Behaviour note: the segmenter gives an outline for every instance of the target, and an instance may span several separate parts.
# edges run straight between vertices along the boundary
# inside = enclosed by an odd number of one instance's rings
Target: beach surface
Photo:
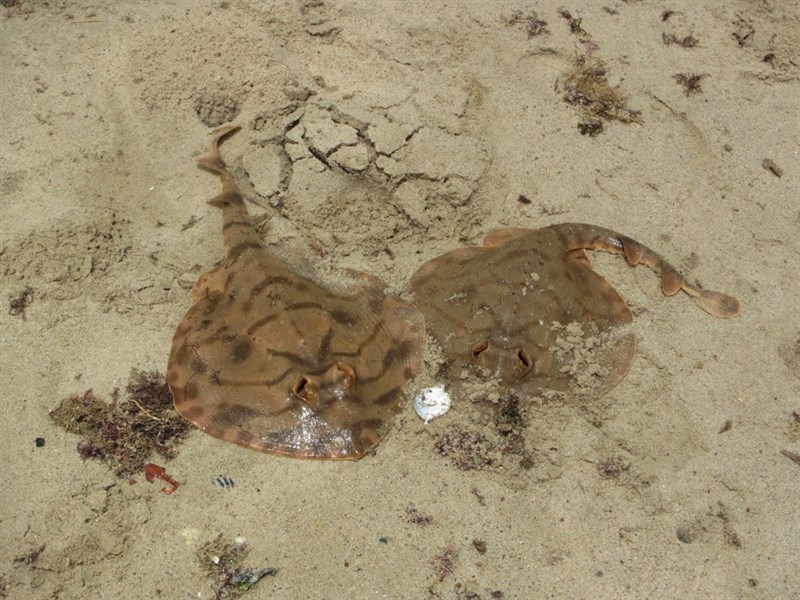
[[[450,598],[800,599],[800,35],[800,2],[560,2],[168,1],[3,0],[0,4],[0,301],[0,465],[0,597],[25,599],[86,598]],[[190,305],[192,283],[222,260],[221,211],[205,203],[219,191],[218,179],[196,167],[213,129],[230,121],[243,128],[221,146],[267,246],[300,271],[352,269],[376,275],[407,300],[412,273],[427,260],[480,240],[491,229],[583,221],[613,229],[656,250],[699,286],[736,296],[744,307],[737,319],[714,319],[683,294],[665,298],[652,271],[607,253],[593,253],[593,266],[624,298],[635,316],[636,354],[626,378],[604,395],[559,402],[530,398],[515,407],[515,452],[503,448],[504,428],[471,397],[454,395],[451,412],[425,425],[410,400],[419,387],[451,384],[433,343],[386,438],[359,462],[298,460],[251,451],[191,429],[172,460],[151,456],[181,486],[169,495],[139,472],[120,477],[107,464],[78,454],[79,436],[59,428],[49,416],[63,399],[91,391],[108,402],[136,370],[165,372],[175,329]],[[214,543],[248,552],[239,569],[264,576],[245,593],[215,571]]]

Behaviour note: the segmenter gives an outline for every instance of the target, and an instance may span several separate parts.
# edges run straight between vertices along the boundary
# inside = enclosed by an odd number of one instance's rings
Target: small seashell
[[[451,400],[449,394],[445,391],[443,386],[435,386],[421,389],[414,398],[414,407],[418,415],[427,423],[432,419],[446,414],[450,410]]]
[[[213,484],[223,488],[228,489],[235,487],[235,481],[229,477],[225,476],[219,476],[212,479]]]

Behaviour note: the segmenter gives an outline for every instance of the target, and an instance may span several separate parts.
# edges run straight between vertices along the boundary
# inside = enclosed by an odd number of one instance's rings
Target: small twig
[[[799,464],[800,464],[800,455],[799,455],[787,450],[780,450],[780,453],[790,459]]]
[[[146,409],[136,400],[132,398],[128,399],[135,404],[141,411],[151,418],[157,422],[161,422],[162,420],[154,415]]]

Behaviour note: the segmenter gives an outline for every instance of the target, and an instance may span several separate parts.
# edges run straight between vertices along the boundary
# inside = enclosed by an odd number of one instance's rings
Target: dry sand
[[[558,2],[170,1],[3,0],[0,12],[2,159],[0,163],[0,298],[7,304],[30,286],[33,300],[25,312],[0,310],[3,483],[0,487],[0,596],[12,598],[213,598],[214,592],[197,559],[198,548],[216,537],[247,537],[250,566],[279,568],[246,595],[253,598],[800,598],[800,466],[779,451],[800,452],[800,348],[800,160],[800,6],[797,1],[572,2],[573,32]],[[664,299],[651,272],[610,255],[596,256],[595,265],[634,307],[638,352],[628,377],[601,399],[570,405],[524,405],[526,469],[487,454],[490,469],[461,470],[434,451],[435,436],[468,425],[478,432],[493,423],[467,422],[470,406],[457,398],[452,412],[425,427],[408,405],[375,453],[357,462],[311,462],[261,455],[193,431],[166,469],[183,484],[172,496],[139,476],[133,485],[76,452],[77,437],[58,429],[47,416],[62,398],[91,388],[106,398],[135,368],[165,370],[173,330],[190,304],[188,285],[221,258],[220,212],[204,203],[219,185],[192,160],[205,150],[209,127],[228,118],[245,127],[224,146],[268,241],[297,263],[356,268],[381,275],[400,293],[419,264],[501,225],[536,227],[560,221],[584,221],[611,227],[655,248],[702,285],[740,297],[745,312],[730,322],[709,317],[684,295]],[[581,135],[579,108],[565,102],[565,83],[578,58],[602,61],[608,82],[623,94],[638,123],[606,122],[599,136]],[[675,74],[703,75],[689,96]],[[236,481],[230,490],[211,483],[220,474]],[[428,372],[418,385],[436,383]]]

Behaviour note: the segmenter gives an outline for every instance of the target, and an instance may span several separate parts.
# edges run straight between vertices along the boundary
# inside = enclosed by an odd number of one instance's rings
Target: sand
[[[539,2],[173,1],[4,0],[0,9],[2,159],[0,163],[0,367],[2,470],[0,493],[0,596],[11,598],[214,598],[215,592],[196,554],[208,541],[246,538],[251,568],[276,567],[245,598],[800,598],[800,465],[779,451],[800,452],[800,308],[800,160],[800,6],[799,2]],[[443,434],[496,435],[497,427],[459,397],[447,415],[425,426],[408,403],[375,453],[357,462],[301,461],[255,453],[193,430],[173,461],[159,461],[182,486],[170,496],[138,474],[135,484],[76,452],[77,437],[56,427],[47,416],[62,398],[91,389],[105,398],[125,383],[132,368],[165,370],[173,330],[189,306],[192,280],[221,259],[220,212],[204,203],[217,191],[217,180],[194,166],[212,127],[231,118],[244,129],[223,146],[269,245],[300,267],[353,268],[381,275],[400,294],[421,263],[500,226],[537,227],[566,220],[609,226],[656,249],[701,285],[738,296],[745,309],[737,320],[714,319],[682,295],[665,299],[652,272],[598,253],[594,265],[634,308],[638,352],[627,377],[603,397],[568,403],[530,401],[519,408],[528,460],[523,464],[478,447],[469,465],[440,455]],[[622,96],[601,128],[567,98],[580,59]],[[428,368],[416,385],[444,383]],[[29,288],[26,310],[10,304]],[[236,482],[229,489],[212,483],[220,475]]]

